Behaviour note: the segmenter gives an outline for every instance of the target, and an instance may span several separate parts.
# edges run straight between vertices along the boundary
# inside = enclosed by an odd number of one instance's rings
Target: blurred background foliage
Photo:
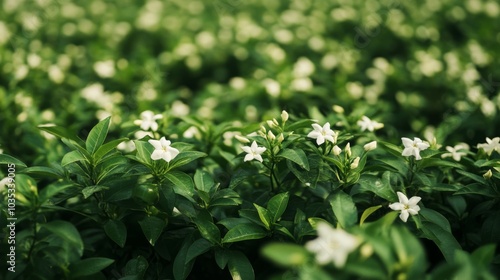
[[[363,114],[384,123],[386,128],[378,134],[388,140],[398,142],[401,136],[436,136],[439,143],[452,145],[459,141],[474,144],[499,135],[500,71],[498,64],[500,36],[500,5],[495,0],[443,0],[411,1],[405,0],[273,1],[251,0],[172,1],[32,0],[1,0],[0,16],[0,149],[29,163],[42,163],[58,156],[61,146],[37,129],[36,124],[53,123],[70,128],[84,137],[97,120],[112,115],[112,132],[121,137],[124,129],[145,110],[165,113],[166,118],[190,115],[216,123],[235,121],[240,123],[261,121],[285,109],[297,116],[317,118],[331,114],[333,105],[341,105],[354,124]]]

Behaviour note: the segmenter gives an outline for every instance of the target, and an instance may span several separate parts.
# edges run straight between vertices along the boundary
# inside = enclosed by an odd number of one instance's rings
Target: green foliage
[[[15,263],[3,262],[0,279],[331,279],[494,279],[500,275],[500,133],[500,82],[498,35],[492,34],[491,26],[499,26],[500,6],[496,1],[288,1],[129,1],[122,5],[115,1],[9,1],[2,1],[0,25],[0,225],[0,253],[15,252]],[[414,144],[401,143],[402,137],[409,138]]]

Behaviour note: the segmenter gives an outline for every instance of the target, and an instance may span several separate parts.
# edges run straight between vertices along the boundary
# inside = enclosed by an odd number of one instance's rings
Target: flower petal
[[[399,201],[401,204],[408,205],[408,199],[406,195],[401,192],[398,191],[397,194]]]
[[[404,222],[407,222],[407,220],[409,216],[409,214],[407,210],[402,210],[400,216],[399,215],[400,219]]]

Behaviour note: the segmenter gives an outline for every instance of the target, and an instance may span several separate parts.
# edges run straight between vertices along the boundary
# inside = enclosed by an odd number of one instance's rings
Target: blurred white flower
[[[22,80],[28,75],[29,71],[29,67],[26,65],[21,65],[19,66],[18,66],[14,74],[15,79],[20,81],[21,80]]]
[[[240,90],[244,89],[246,85],[246,80],[240,77],[233,77],[229,82],[229,84],[233,89]]]
[[[315,129],[306,136],[310,138],[316,139],[317,146],[322,144],[327,140],[335,144],[337,139],[337,135],[334,131],[330,129],[330,123],[328,122],[326,123],[325,123],[323,127],[317,124],[312,124],[312,127]]]
[[[251,145],[252,146],[243,146],[242,149],[243,151],[247,153],[247,154],[244,159],[245,162],[248,161],[255,159],[261,162],[263,161],[261,154],[266,151],[266,148],[264,147],[259,147],[256,142],[257,141],[253,141]]]
[[[281,91],[281,87],[279,83],[276,81],[272,79],[265,79],[263,82],[266,92],[270,95],[274,97],[278,97],[279,96]]]
[[[281,118],[283,122],[283,123],[287,121],[289,117],[289,113],[288,115],[287,111],[283,110],[282,109]]]
[[[452,157],[455,161],[460,161],[462,156],[466,156],[466,151],[469,150],[469,146],[467,144],[463,143],[459,144],[458,144],[453,147],[449,146],[445,147],[448,152],[441,155],[442,158]]]
[[[342,229],[335,229],[325,222],[321,222],[317,224],[317,230],[318,236],[316,239],[309,241],[305,244],[306,249],[314,253],[315,253],[316,260],[319,264],[323,264],[333,263],[338,268],[342,268],[346,262],[349,254],[355,250],[360,245],[360,240],[355,236],[350,234]]]
[[[364,116],[360,119],[362,120],[358,120],[357,125],[360,126],[361,131],[363,131],[367,130],[371,132],[380,129],[384,127],[384,124],[370,119],[366,116]]]
[[[315,69],[315,66],[308,58],[302,57],[297,60],[298,61],[294,64],[293,73],[294,77],[299,78],[309,77],[310,75],[314,73]]]
[[[165,139],[165,137],[163,137],[159,140],[151,140],[153,139],[148,140],[149,143],[154,146],[155,149],[151,155],[151,159],[156,160],[162,159],[166,161],[166,162],[170,162],[173,159],[179,154],[179,150],[175,148],[171,147],[171,141]]]
[[[345,152],[348,157],[350,158],[352,154],[351,147],[350,148],[350,143],[347,143],[344,149]]]
[[[42,60],[40,56],[36,54],[32,53],[31,53],[27,56],[27,60],[28,64],[31,68],[35,68],[39,66],[41,64]]]
[[[197,127],[193,126],[191,126],[183,133],[183,137],[188,138],[199,138],[201,136],[200,133],[200,132]]]
[[[483,149],[488,155],[489,156],[491,155],[493,151],[498,151],[496,152],[500,153],[500,137],[496,137],[492,139],[491,139],[487,137],[486,139],[487,143],[482,143],[477,145],[477,147]]]
[[[189,106],[182,102],[182,101],[177,100],[173,102],[171,108],[171,114],[176,117],[182,117],[188,115],[190,110]]]
[[[114,60],[106,60],[104,61],[99,61],[95,63],[94,62],[93,68],[99,77],[104,78],[110,78],[114,76],[116,71],[115,70]]]
[[[297,91],[307,92],[313,88],[313,84],[310,78],[306,77],[302,77],[304,78],[297,78],[293,80],[291,84],[291,88]]]
[[[155,114],[151,111],[149,110],[145,110],[147,111],[143,111],[140,115],[141,119],[139,120],[135,120],[134,123],[135,125],[139,125],[142,130],[146,130],[146,131],[150,129],[153,131],[157,131],[158,129],[158,123],[155,121],[163,118],[162,114]]]
[[[7,184],[11,183],[12,178],[6,177],[1,180],[0,181],[0,193],[2,193],[4,191]]]
[[[404,147],[405,147],[402,153],[403,156],[415,156],[416,160],[421,160],[420,151],[427,149],[430,145],[426,142],[424,142],[419,138],[415,137],[414,140],[408,139],[410,138],[403,137],[402,139],[401,137]]]
[[[399,218],[404,222],[407,222],[407,220],[410,214],[413,215],[417,215],[421,208],[417,205],[421,198],[422,197],[414,196],[409,199],[408,199],[406,195],[400,192],[397,192],[398,198],[399,198],[399,202],[393,203],[388,206],[393,210],[397,211],[401,211]]]
[[[134,135],[135,139],[139,139],[138,140],[143,138],[147,136],[151,137],[152,138],[154,137],[153,133],[149,131],[144,131],[140,130],[134,133]]]
[[[65,76],[62,70],[56,65],[51,65],[48,70],[48,75],[50,79],[51,80],[55,83],[57,84],[61,84],[64,80]]]

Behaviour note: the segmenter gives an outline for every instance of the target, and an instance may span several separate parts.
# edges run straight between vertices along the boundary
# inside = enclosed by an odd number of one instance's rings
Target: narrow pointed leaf
[[[93,155],[101,146],[104,142],[108,132],[110,121],[110,117],[108,117],[101,121],[95,126],[93,127],[88,136],[85,145],[86,143],[86,149],[87,149],[89,153]]]

